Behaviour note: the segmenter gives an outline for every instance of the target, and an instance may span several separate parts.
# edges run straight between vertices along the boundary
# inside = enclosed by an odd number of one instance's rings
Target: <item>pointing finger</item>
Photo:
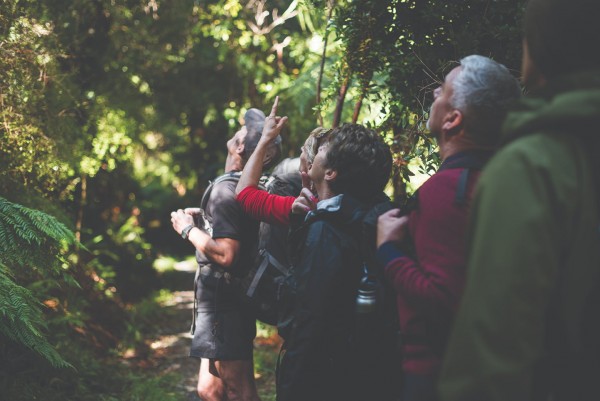
[[[272,107],[271,113],[270,113],[269,117],[275,117],[277,113],[278,104],[279,100],[279,98],[280,97],[276,96],[274,103]]]

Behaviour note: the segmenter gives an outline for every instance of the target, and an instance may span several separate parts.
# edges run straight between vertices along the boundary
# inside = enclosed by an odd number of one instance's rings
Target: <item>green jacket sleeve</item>
[[[554,175],[547,170],[555,161],[552,152],[538,154],[536,140],[542,146],[547,145],[542,137],[525,138],[529,146],[523,147],[510,145],[494,158],[481,177],[472,211],[471,245],[466,288],[448,347],[439,388],[442,401],[459,401],[526,400],[531,399],[534,368],[542,356],[545,324],[544,319],[557,277],[561,250],[559,245],[566,230],[560,224],[562,211]]]

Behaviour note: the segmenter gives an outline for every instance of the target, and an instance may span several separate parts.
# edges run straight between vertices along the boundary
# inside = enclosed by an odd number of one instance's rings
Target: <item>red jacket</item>
[[[296,198],[292,196],[283,196],[271,194],[266,191],[262,190],[255,186],[250,186],[245,188],[237,195],[236,199],[240,204],[245,213],[258,220],[266,222],[270,224],[278,224],[288,226],[290,221],[289,216],[293,203]]]
[[[391,242],[383,244],[378,250],[378,258],[385,268],[385,275],[397,294],[397,305],[403,344],[403,368],[405,372],[426,375],[438,373],[441,363],[441,358],[463,290],[465,279],[467,251],[466,237],[469,203],[481,166],[489,156],[470,153],[461,153],[446,160],[437,172],[418,189],[418,206],[409,215],[408,230],[413,249],[410,253]],[[460,180],[465,168],[459,167],[466,159],[483,161],[474,164],[479,168],[470,170],[462,190]],[[457,202],[457,196],[464,196],[464,202]]]

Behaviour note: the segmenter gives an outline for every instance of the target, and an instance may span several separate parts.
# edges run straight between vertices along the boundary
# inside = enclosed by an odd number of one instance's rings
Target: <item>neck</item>
[[[324,182],[320,185],[315,185],[315,190],[316,190],[319,201],[328,199],[333,197],[337,195],[337,194],[333,192],[325,182]]]
[[[243,167],[243,164],[241,158],[237,157],[228,156],[225,163],[225,167],[224,169],[225,173],[227,173],[233,171],[242,171]]]
[[[487,150],[487,149],[473,142],[465,133],[460,134],[462,135],[450,137],[452,138],[447,141],[441,141],[439,145],[440,151],[440,155],[443,161],[452,156],[462,152],[474,150]]]

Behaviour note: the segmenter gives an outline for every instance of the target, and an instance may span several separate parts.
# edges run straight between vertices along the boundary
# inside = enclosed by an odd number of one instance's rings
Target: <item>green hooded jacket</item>
[[[479,181],[472,210],[470,253],[466,288],[448,347],[439,388],[442,401],[600,400],[600,333],[597,328],[600,317],[600,245],[598,193],[600,138],[600,70],[563,77],[548,84],[542,92],[521,102],[518,109],[508,115],[504,128],[506,144],[486,167]]]

